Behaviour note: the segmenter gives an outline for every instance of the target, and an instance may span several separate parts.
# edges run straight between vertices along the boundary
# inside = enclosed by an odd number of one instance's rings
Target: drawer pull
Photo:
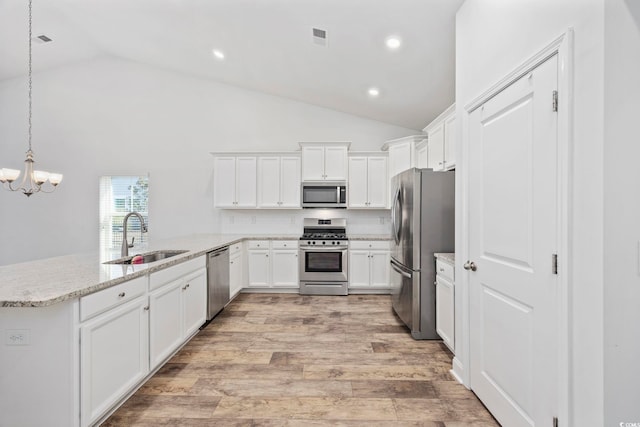
[[[122,298],[125,297],[126,293],[125,295],[125,292],[122,292],[118,294],[118,297]]]
[[[150,306],[149,308],[149,306],[145,306],[144,309],[144,311],[149,311]]]
[[[187,283],[182,289],[183,290],[187,290],[185,289],[189,288],[190,284]]]

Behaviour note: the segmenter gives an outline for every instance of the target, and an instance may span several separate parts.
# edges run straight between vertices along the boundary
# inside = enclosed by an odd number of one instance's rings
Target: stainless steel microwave
[[[301,199],[303,208],[347,208],[347,199],[346,182],[337,182],[303,182],[301,185]]]

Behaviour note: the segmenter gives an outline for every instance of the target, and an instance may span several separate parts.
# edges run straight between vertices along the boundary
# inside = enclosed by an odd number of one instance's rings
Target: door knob
[[[476,271],[477,269],[477,267],[475,263],[471,261],[467,261],[463,266],[464,269],[467,270]]]

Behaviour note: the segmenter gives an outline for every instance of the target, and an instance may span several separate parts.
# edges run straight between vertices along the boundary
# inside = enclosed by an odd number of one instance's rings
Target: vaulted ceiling
[[[263,92],[413,129],[420,129],[454,101],[455,13],[464,0],[33,0],[33,36],[44,34],[54,40],[49,43],[33,43],[34,71],[39,71],[107,55],[118,57],[186,74]],[[24,76],[27,68],[27,0],[0,0],[0,80]],[[403,41],[397,50],[388,49],[384,41],[393,34]],[[313,27],[324,30],[327,36],[325,46],[311,36]],[[224,51],[224,60],[215,59],[212,49]],[[380,94],[372,98],[367,91],[374,86]]]

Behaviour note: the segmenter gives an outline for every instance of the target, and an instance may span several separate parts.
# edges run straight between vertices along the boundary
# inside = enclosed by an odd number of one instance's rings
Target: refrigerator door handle
[[[393,232],[394,238],[396,245],[400,244],[401,232],[402,213],[401,196],[401,191],[400,186],[396,191],[394,197],[391,214],[392,214],[392,220]]]
[[[391,260],[391,267],[398,273],[404,277],[410,279],[412,279],[412,275],[411,274],[404,271],[401,268],[394,260]]]

